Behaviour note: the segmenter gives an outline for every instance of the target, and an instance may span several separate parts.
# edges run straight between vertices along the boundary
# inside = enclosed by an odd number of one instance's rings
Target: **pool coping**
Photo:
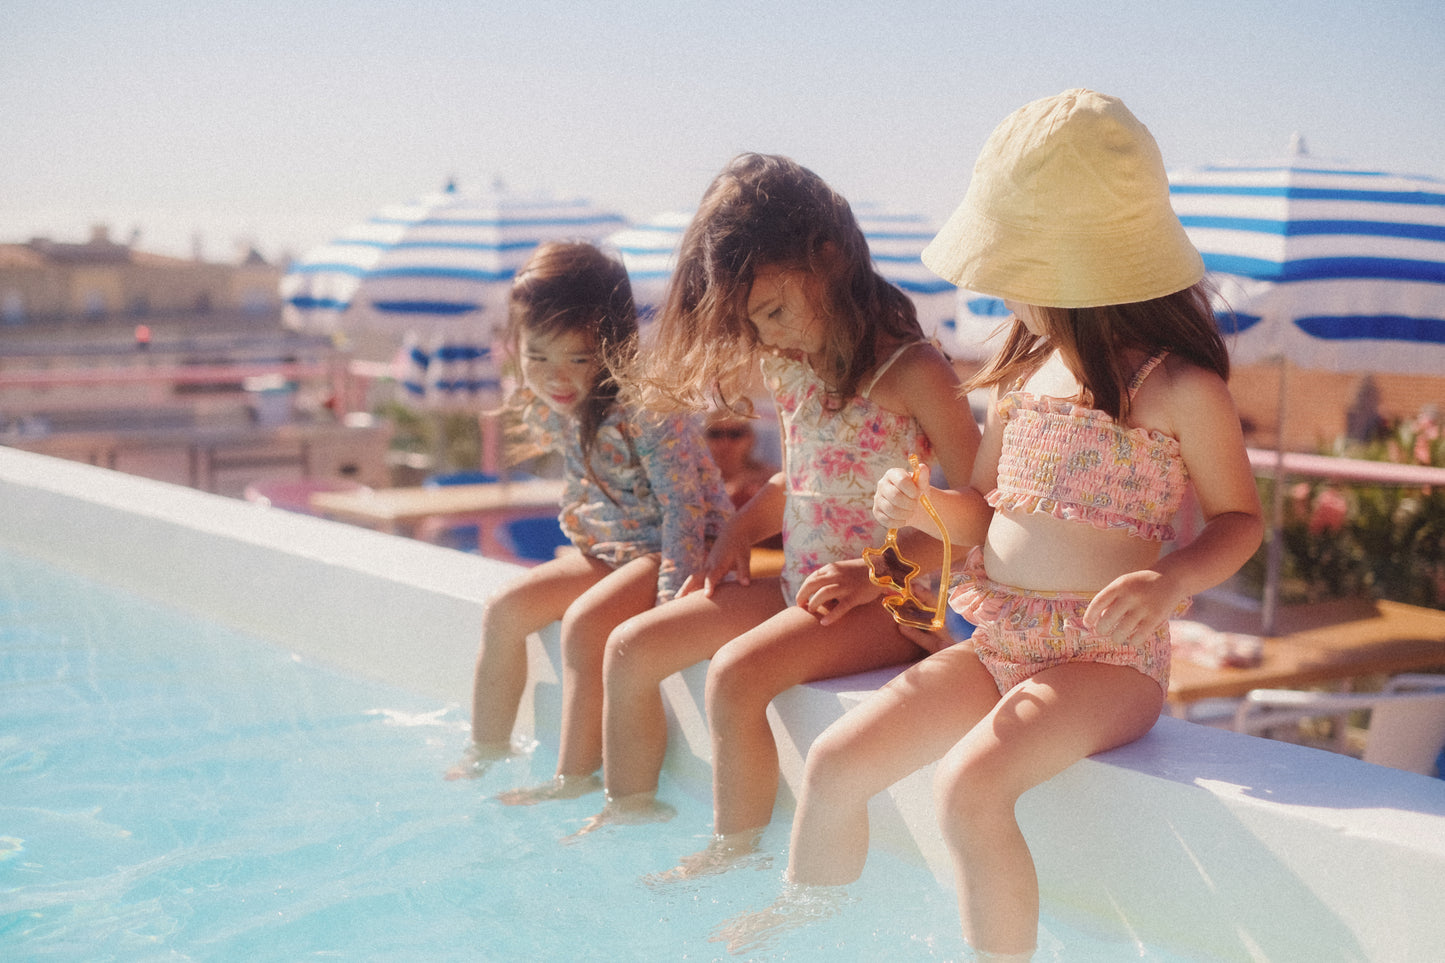
[[[1324,753],[1163,718],[1144,740],[1082,762],[1025,796],[1018,807],[1050,913],[1111,938],[1139,941],[1207,959],[1424,960],[1436,958],[1445,941],[1445,915],[1438,912],[1438,895],[1445,882],[1445,782]],[[17,551],[273,640],[304,657],[463,706],[469,701],[470,669],[486,600],[494,587],[520,570],[505,563],[76,463],[0,448],[0,497],[5,505],[4,544]],[[787,786],[796,786],[806,748],[825,726],[888,677],[888,671],[791,689],[771,709]],[[875,843],[927,865],[944,886],[950,886],[948,864],[933,818],[929,770],[922,770],[875,799],[871,813]],[[708,798],[708,750],[700,666],[669,679],[664,688],[673,721],[669,768],[687,790]],[[523,714],[542,736],[555,735],[558,680],[556,627],[532,641],[533,670]]]

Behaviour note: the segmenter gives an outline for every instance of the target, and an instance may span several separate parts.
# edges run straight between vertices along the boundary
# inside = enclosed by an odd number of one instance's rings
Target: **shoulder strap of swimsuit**
[[[1128,397],[1132,400],[1139,389],[1152,371],[1162,363],[1169,353],[1167,349],[1149,358],[1136,372],[1130,381],[1127,389]]]
[[[913,341],[904,344],[897,348],[875,371],[872,378],[868,382],[860,393],[862,397],[867,398],[877,383],[897,359],[910,348],[928,342],[922,341]]]

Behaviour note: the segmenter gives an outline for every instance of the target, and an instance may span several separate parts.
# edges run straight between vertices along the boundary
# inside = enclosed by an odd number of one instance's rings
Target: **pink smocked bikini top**
[[[1103,411],[1015,390],[1002,397],[997,408],[1005,426],[996,489],[988,494],[989,505],[1009,511],[1047,513],[1062,519],[1083,521],[1104,529],[1118,529],[1144,539],[1166,541],[1175,536],[1171,522],[1182,502],[1189,481],[1177,440],[1157,431],[1121,426]],[[1151,357],[1132,378],[1127,391],[1131,400],[1147,376],[1162,362],[1167,352]]]

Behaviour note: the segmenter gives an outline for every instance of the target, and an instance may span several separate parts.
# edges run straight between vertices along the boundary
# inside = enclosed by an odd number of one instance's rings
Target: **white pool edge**
[[[1210,960],[1436,960],[1445,946],[1445,782],[1385,769],[1335,755],[1226,733],[1166,718],[1144,740],[1077,765],[1026,796],[1019,807],[1049,912],[1116,938],[1128,937]],[[0,492],[5,546],[107,583],[200,613],[286,646],[301,656],[465,706],[482,610],[490,591],[519,570],[491,560],[12,449],[0,449]],[[874,842],[923,862],[947,885],[947,864],[933,819],[928,771],[901,783],[873,805]],[[777,700],[773,712],[786,781],[795,786],[806,748],[819,731],[878,682],[878,675],[795,689]],[[700,668],[669,680],[665,687],[674,717],[670,768],[689,789],[706,799],[708,772]],[[556,725],[556,631],[533,646],[535,727],[546,737]]]

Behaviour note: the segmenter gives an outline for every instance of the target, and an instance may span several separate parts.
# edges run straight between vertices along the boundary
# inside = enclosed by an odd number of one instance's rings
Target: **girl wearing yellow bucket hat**
[[[1119,100],[1086,90],[1070,90],[1016,110],[982,148],[965,200],[922,257],[932,269],[960,286],[1004,299],[1015,315],[1005,346],[968,387],[988,387],[994,394],[970,485],[953,490],[929,489],[927,474],[891,469],[878,484],[874,512],[881,524],[940,532],[920,506],[925,493],[953,544],[973,547],[950,604],[977,627],[970,643],[945,648],[914,666],[825,731],[809,752],[793,833],[788,877],[796,883],[841,885],[860,875],[867,850],[867,799],[934,759],[937,814],[954,863],[964,937],[982,959],[1028,959],[1037,941],[1039,887],[1029,850],[1013,814],[1018,796],[1084,757],[1132,741],[1153,727],[1167,693],[1170,619],[1196,593],[1230,577],[1260,544],[1262,514],[1227,382],[1229,361],[1201,284],[1203,266],[1170,206],[1163,164],[1152,136]],[[1188,485],[1203,513],[1203,530],[1190,544],[1160,553]]]

